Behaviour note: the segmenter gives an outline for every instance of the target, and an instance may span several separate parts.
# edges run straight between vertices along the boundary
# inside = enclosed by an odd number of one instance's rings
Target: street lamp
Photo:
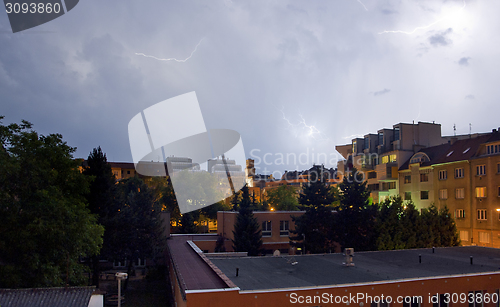
[[[121,307],[121,280],[123,280],[127,279],[128,275],[127,273],[117,272],[115,275],[118,280],[118,307]]]

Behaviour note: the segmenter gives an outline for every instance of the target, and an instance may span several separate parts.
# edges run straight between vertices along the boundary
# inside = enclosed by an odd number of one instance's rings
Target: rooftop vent
[[[354,249],[352,248],[345,248],[345,259],[346,261],[342,264],[345,266],[353,266],[355,265],[353,261],[354,253]]]

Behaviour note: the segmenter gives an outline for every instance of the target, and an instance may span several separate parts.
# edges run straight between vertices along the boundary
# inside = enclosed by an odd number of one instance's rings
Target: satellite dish
[[[279,257],[280,255],[280,251],[279,250],[275,250],[273,254],[274,257]]]

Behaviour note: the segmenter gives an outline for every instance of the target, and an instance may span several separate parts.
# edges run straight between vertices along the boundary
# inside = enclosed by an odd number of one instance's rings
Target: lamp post
[[[128,275],[127,273],[118,272],[114,275],[117,277],[118,281],[118,307],[121,307],[121,280],[127,279]]]

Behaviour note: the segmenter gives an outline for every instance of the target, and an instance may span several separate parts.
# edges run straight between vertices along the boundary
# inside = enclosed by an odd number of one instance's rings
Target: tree
[[[241,189],[242,193],[242,197],[239,206],[239,213],[234,227],[233,234],[234,239],[232,240],[233,244],[233,249],[238,252],[247,252],[249,256],[256,256],[261,252],[262,240],[262,234],[256,219],[253,215],[251,208],[251,202],[247,186],[246,185]]]
[[[267,198],[270,206],[276,210],[281,211],[294,211],[298,210],[298,202],[296,192],[292,186],[284,185],[277,188],[278,189],[271,190],[267,192]]]
[[[343,248],[350,247],[355,248],[355,250],[372,250],[376,248],[376,237],[374,234],[374,219],[377,212],[377,207],[370,204],[369,197],[369,190],[367,189],[363,174],[353,168],[344,177],[342,182],[338,186],[339,190],[336,194],[336,208],[338,212],[335,216],[336,238]]]
[[[90,209],[91,213],[96,215],[100,224],[102,225],[106,225],[109,213],[108,211],[112,204],[114,193],[115,178],[112,172],[111,167],[108,163],[106,156],[102,151],[100,145],[98,148],[94,148],[87,158],[87,164],[82,173],[91,179],[90,187],[90,191],[87,195],[88,208]],[[99,257],[95,254],[92,258],[92,284],[99,288]]]
[[[128,273],[130,274],[132,270],[132,263],[139,258],[144,259],[154,256],[155,252],[161,253],[163,246],[161,210],[161,204],[159,203],[153,190],[147,186],[138,176],[119,181],[117,187],[117,191],[108,221],[106,225],[107,229],[105,233],[103,252],[116,260],[128,260]],[[127,282],[125,282],[124,288],[126,288]]]
[[[97,217],[88,211],[85,196],[89,188],[88,178],[78,171],[79,161],[74,160],[72,154],[76,149],[67,145],[60,134],[40,135],[32,129],[31,123],[24,121],[20,124],[0,125],[0,287],[43,287],[84,284],[85,280],[83,273],[87,267],[79,262],[79,257],[88,257],[98,254],[102,243],[103,227],[97,224]]]
[[[379,205],[379,211],[377,215],[376,229],[378,237],[376,242],[377,246],[377,250],[385,250],[404,249],[406,246],[406,242],[404,239],[404,233],[407,231],[412,230],[403,228],[403,221],[401,220],[404,213],[404,209],[400,195],[395,197],[387,198]]]
[[[295,230],[291,231],[290,242],[292,246],[304,248],[306,252],[315,253],[320,253],[329,252],[334,248],[333,233],[334,221],[332,209],[333,196],[330,189],[326,186],[323,166],[315,166],[310,171],[308,181],[299,197],[300,206],[307,211],[301,216],[292,218],[295,224]]]
[[[199,233],[198,228],[194,223],[197,218],[196,215],[200,216],[194,212],[183,213],[181,220],[181,225],[179,228],[179,233],[186,234],[190,234]]]

